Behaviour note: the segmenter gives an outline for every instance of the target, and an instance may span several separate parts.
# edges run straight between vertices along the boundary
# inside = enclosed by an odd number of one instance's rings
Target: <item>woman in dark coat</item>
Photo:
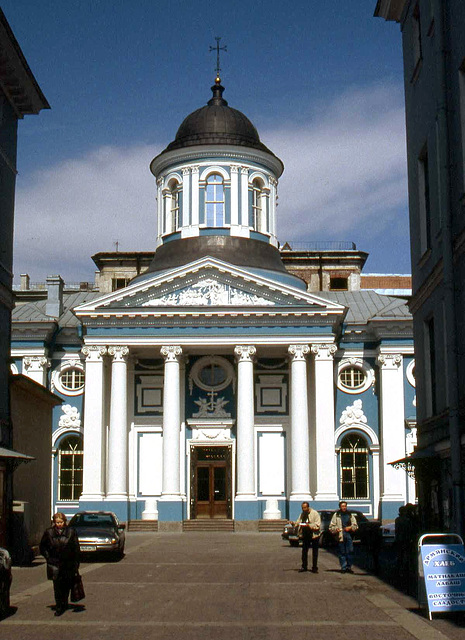
[[[60,616],[67,610],[70,590],[79,567],[79,542],[75,530],[67,526],[66,516],[62,513],[56,513],[53,517],[53,525],[44,532],[40,545],[40,552],[45,557],[47,564],[47,577],[53,581],[56,604],[55,616]]]

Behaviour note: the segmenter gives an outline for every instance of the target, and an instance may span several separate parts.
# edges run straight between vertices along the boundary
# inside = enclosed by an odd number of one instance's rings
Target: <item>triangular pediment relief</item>
[[[146,313],[156,309],[206,307],[248,308],[297,307],[310,311],[329,313],[343,313],[345,308],[338,304],[315,296],[299,289],[213,258],[204,258],[183,267],[171,270],[158,275],[148,276],[127,287],[92,301],[75,309],[76,315],[114,310],[140,311]]]

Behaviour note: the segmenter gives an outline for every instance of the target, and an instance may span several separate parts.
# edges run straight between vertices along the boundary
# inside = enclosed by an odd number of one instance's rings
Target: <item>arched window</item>
[[[340,454],[341,499],[367,499],[369,496],[369,452],[366,440],[363,436],[357,433],[352,433],[342,438]]]
[[[262,223],[263,204],[262,191],[262,184],[259,179],[255,179],[252,184],[252,204],[253,222],[253,226],[254,230],[259,232],[262,231],[263,224]]]
[[[63,439],[59,445],[58,456],[58,500],[63,501],[77,501],[82,493],[83,461],[83,445],[82,438],[77,435],[70,435]]]
[[[173,179],[170,184],[171,203],[170,212],[170,221],[169,228],[171,232],[177,231],[179,227],[179,216],[180,190],[180,186],[178,182]]]
[[[224,190],[223,179],[221,175],[216,173],[208,175],[205,191],[205,201],[206,225],[210,227],[219,227],[224,225]]]

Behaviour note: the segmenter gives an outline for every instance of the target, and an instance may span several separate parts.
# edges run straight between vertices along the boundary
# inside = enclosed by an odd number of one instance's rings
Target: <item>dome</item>
[[[195,111],[186,117],[178,129],[175,140],[168,145],[165,152],[190,146],[215,144],[244,146],[261,150],[274,155],[260,140],[257,130],[248,118],[241,112],[228,106],[228,102],[222,97],[224,89],[218,78],[212,88],[213,96],[205,106]]]

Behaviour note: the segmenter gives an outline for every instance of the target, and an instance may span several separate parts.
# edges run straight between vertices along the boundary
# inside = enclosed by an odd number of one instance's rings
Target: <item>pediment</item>
[[[277,280],[261,276],[246,270],[212,258],[206,258],[162,274],[149,276],[125,288],[92,301],[75,309],[76,315],[85,315],[92,312],[118,310],[137,311],[145,313],[161,309],[202,308],[255,309],[261,307],[269,311],[274,307],[306,308],[306,311],[333,313],[343,313],[346,308],[336,303],[323,299],[291,286],[281,283]]]

